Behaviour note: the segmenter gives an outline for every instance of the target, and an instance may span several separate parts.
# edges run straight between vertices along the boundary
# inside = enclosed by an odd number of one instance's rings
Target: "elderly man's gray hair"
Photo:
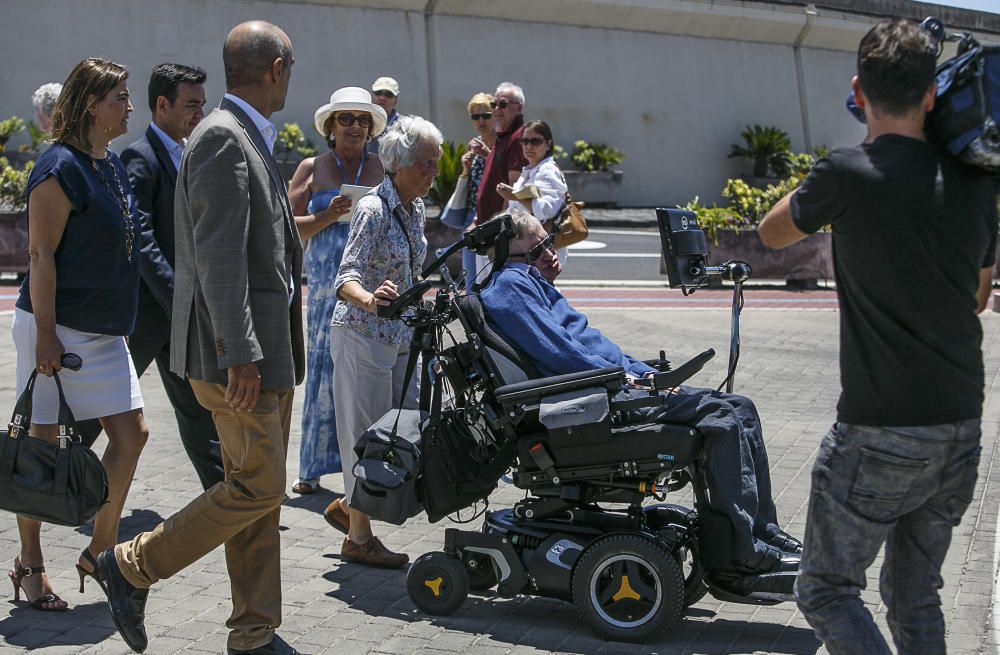
[[[421,143],[428,142],[440,146],[444,140],[443,136],[439,129],[431,122],[418,116],[401,116],[381,137],[379,143],[379,157],[386,171],[394,173],[399,169],[412,165],[415,161],[416,151]]]
[[[511,208],[503,210],[494,215],[488,222],[500,219],[503,215],[510,215],[516,234],[515,239],[521,239],[525,237],[532,226],[537,225],[541,226],[541,222],[524,208],[515,206]],[[491,247],[487,252],[487,257],[492,261],[495,256],[495,248]]]
[[[32,104],[36,110],[44,115],[49,116],[52,112],[62,88],[62,84],[57,82],[52,82],[41,85],[32,95]]]
[[[523,106],[525,102],[525,96],[522,88],[510,82],[503,82],[497,86],[495,95],[506,92],[513,96],[515,100]]]

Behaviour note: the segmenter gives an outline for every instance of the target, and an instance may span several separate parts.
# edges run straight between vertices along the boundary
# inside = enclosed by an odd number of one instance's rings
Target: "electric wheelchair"
[[[551,597],[573,602],[585,623],[601,637],[627,641],[648,641],[678,621],[683,610],[709,593],[723,601],[771,605],[782,600],[767,596],[739,596],[727,591],[710,571],[726,567],[731,536],[710,518],[700,458],[702,437],[691,425],[629,424],[622,419],[629,410],[660,405],[663,390],[679,386],[715,354],[710,349],[674,370],[664,356],[647,362],[658,370],[647,391],[629,386],[620,367],[542,378],[531,362],[491,330],[476,294],[463,295],[443,265],[440,271],[446,282],[431,302],[422,299],[432,286],[425,278],[462,246],[483,254],[492,248],[497,268],[502,265],[515,232],[509,215],[471,231],[425,270],[424,278],[379,313],[414,326],[413,349],[422,352],[426,377],[421,387],[421,408],[429,417],[422,431],[423,469],[418,493],[431,522],[457,510],[485,502],[506,470],[525,497],[511,508],[487,511],[480,530],[446,529],[444,550],[425,554],[413,562],[407,577],[407,590],[417,608],[434,615],[447,615],[460,607],[471,590],[511,597],[520,594]],[[708,276],[726,276],[735,282],[729,385],[730,390],[739,347],[738,324],[742,282],[750,275],[749,265],[737,262],[717,267],[705,266],[706,243],[693,213],[674,210],[657,210],[671,285],[688,292],[707,283]],[[698,511],[665,502],[665,495],[692,483]]]

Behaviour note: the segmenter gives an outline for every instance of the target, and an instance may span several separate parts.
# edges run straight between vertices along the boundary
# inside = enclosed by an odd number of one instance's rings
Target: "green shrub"
[[[50,139],[51,137],[50,133],[41,129],[32,122],[28,122],[27,127],[31,143],[27,150],[33,152],[37,152],[42,143]]]
[[[13,135],[24,129],[24,121],[16,116],[13,116],[8,119],[0,121],[0,153],[4,150],[7,142]]]
[[[285,123],[277,136],[274,155],[276,159],[288,159],[293,152],[304,158],[315,156],[318,151],[312,142],[304,133],[297,123]]]
[[[571,159],[577,170],[590,172],[597,171],[608,171],[610,167],[621,163],[625,157],[625,153],[611,146],[604,144],[591,144],[583,140],[577,140],[574,144],[574,149]]]
[[[0,207],[16,211],[23,210],[27,203],[26,194],[27,180],[35,162],[28,162],[23,169],[17,169],[10,165],[6,158],[0,156]]]
[[[438,162],[438,174],[427,197],[438,206],[443,208],[453,194],[458,178],[462,171],[461,159],[466,150],[466,144],[447,141],[442,144],[442,155]]]
[[[774,126],[763,126],[755,124],[747,126],[741,133],[744,145],[733,144],[728,158],[743,157],[750,159],[753,163],[753,177],[767,177],[770,171],[776,177],[783,177],[788,173],[789,159],[791,155],[791,140],[786,132]]]

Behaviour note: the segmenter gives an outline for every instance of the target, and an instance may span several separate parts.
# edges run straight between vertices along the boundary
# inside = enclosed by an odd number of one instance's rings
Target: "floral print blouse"
[[[357,281],[367,291],[374,291],[387,279],[393,281],[401,292],[409,288],[420,273],[427,253],[427,242],[424,236],[425,210],[422,199],[413,200],[410,216],[405,212],[392,180],[387,176],[384,181],[359,200],[351,224],[340,267],[334,285],[337,291],[348,281]],[[342,300],[337,301],[330,325],[349,327],[381,343],[390,344],[401,344],[409,342],[413,331],[399,320],[384,319]],[[406,228],[406,235],[402,232],[400,223]]]

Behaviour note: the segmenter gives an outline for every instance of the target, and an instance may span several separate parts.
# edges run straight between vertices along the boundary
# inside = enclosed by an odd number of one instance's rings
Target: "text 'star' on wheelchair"
[[[647,391],[630,388],[620,367],[542,378],[532,364],[488,326],[477,294],[463,294],[442,263],[463,246],[482,254],[494,248],[496,266],[502,265],[515,232],[509,215],[478,227],[440,255],[419,281],[379,314],[404,321],[415,329],[413,347],[423,355],[425,381],[421,386],[422,468],[417,486],[422,507],[432,522],[485,501],[506,471],[526,496],[511,508],[485,512],[480,530],[446,529],[444,550],[425,554],[411,564],[406,588],[416,607],[432,615],[448,615],[460,607],[471,591],[510,597],[520,594],[551,597],[573,602],[586,625],[606,639],[648,641],[678,621],[683,610],[709,593],[724,601],[759,604],[779,603],[774,597],[737,596],[716,585],[709,572],[728,563],[731,534],[709,519],[699,431],[690,426],[663,424],[619,425],[615,418],[629,410],[660,405],[659,391],[679,386],[715,354],[711,349],[675,369],[663,357],[647,362],[659,370]],[[739,311],[742,305],[742,283],[750,276],[749,266],[739,261],[707,267],[705,236],[691,211],[656,210],[671,286],[689,292],[708,283],[709,276],[726,277],[735,283],[728,387],[731,391],[739,347]],[[667,494],[692,483],[698,511],[663,502]],[[425,277],[439,268],[446,281],[432,302],[422,300],[432,286]]]

